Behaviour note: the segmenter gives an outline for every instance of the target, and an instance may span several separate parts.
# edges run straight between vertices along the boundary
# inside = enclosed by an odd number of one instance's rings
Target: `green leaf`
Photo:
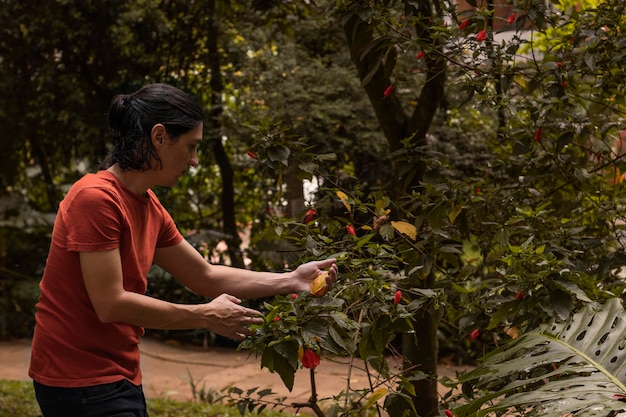
[[[513,300],[503,304],[498,310],[494,312],[491,316],[490,322],[486,330],[491,330],[500,324],[504,320],[511,316],[517,309],[519,305],[519,300]]]
[[[262,369],[263,367],[267,368],[270,372],[274,373],[275,372],[274,361],[274,349],[272,348],[267,348],[262,352],[261,359],[261,365]]]
[[[333,325],[328,329],[331,339],[338,345],[348,354],[352,353],[354,349],[353,349],[351,341],[347,333],[341,329],[336,329]]]
[[[281,355],[274,351],[273,352],[274,368],[281,378],[286,387],[290,392],[292,391],[294,382],[296,369],[291,366],[290,361],[285,358]]]
[[[555,285],[561,286],[565,291],[575,295],[577,299],[586,302],[591,303],[592,301],[585,293],[584,291],[580,289],[577,285],[572,282],[568,281],[554,281]]]
[[[274,346],[275,351],[283,358],[284,358],[292,369],[297,369],[298,365],[298,355],[299,343],[296,341],[285,341]]]
[[[533,415],[545,417],[555,417],[571,414],[583,415],[587,417],[606,416],[611,412],[624,410],[624,404],[614,398],[614,394],[626,394],[626,350],[623,345],[626,332],[626,314],[619,298],[609,299],[604,306],[590,305],[565,320],[557,320],[534,331],[525,334],[487,355],[479,367],[459,377],[459,383],[472,385],[475,392],[483,393],[473,401],[454,410],[455,416],[483,416],[521,408]]]
[[[247,411],[249,400],[247,399],[242,399],[237,402],[237,408],[241,415],[242,416],[244,416],[246,411]]]

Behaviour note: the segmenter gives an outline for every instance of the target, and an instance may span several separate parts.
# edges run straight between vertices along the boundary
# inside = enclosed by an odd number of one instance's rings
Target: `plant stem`
[[[303,403],[293,403],[292,406],[296,408],[307,407],[313,410],[317,417],[326,417],[324,413],[319,406],[317,402],[317,394],[315,378],[315,373],[314,369],[310,369],[311,396],[307,402]]]

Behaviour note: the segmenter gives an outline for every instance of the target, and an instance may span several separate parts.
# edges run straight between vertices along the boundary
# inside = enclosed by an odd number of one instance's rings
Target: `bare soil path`
[[[259,359],[244,352],[239,352],[231,348],[204,348],[175,345],[144,337],[141,344],[144,391],[148,397],[167,397],[184,401],[193,399],[192,382],[198,391],[217,393],[223,389],[232,386],[246,390],[257,387],[261,389],[270,388],[279,396],[288,397],[286,403],[304,402],[310,397],[311,391],[309,372],[305,368],[296,373],[294,387],[291,393],[287,390],[279,376],[261,368]],[[29,380],[28,373],[31,341],[27,339],[9,341],[0,341],[0,379],[11,380]],[[322,359],[322,363],[316,369],[316,384],[319,398],[329,398],[346,389],[349,369],[348,360],[332,361]],[[361,363],[356,363],[357,366],[352,368],[350,376],[351,388],[362,388],[368,386],[368,380]],[[439,375],[453,377],[464,368],[447,366],[440,366]],[[441,386],[440,393],[446,393],[446,389]]]

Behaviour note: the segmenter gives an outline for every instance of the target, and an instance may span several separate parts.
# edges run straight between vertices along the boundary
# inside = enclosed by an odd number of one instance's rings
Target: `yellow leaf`
[[[395,230],[408,236],[412,239],[415,240],[417,235],[417,230],[415,226],[407,222],[401,221],[392,221],[391,223]]]
[[[449,214],[449,220],[451,224],[455,224],[454,223],[457,217],[461,212],[463,208],[460,204],[457,204],[453,206]]]
[[[513,339],[516,339],[519,335],[519,329],[516,327],[505,327],[504,332]]]
[[[336,194],[337,196],[344,205],[349,212],[351,212],[351,206],[349,202],[348,201],[349,198],[348,197],[345,193],[341,191],[337,191]]]
[[[368,409],[378,401],[387,395],[388,391],[386,388],[380,388],[376,390],[375,390],[369,398],[363,409],[363,411]]]
[[[323,271],[312,281],[311,281],[309,285],[310,293],[313,297],[319,297],[323,296],[326,292],[326,278],[328,275],[328,271]]]

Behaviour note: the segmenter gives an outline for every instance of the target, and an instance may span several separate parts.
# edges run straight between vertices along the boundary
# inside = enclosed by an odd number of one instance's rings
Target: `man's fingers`
[[[244,315],[250,317],[262,316],[262,313],[258,311],[253,309],[245,308],[244,311]]]
[[[325,269],[332,266],[332,265],[336,263],[336,259],[335,258],[331,258],[329,259],[317,261],[313,261],[313,263],[317,268],[321,269]]]

